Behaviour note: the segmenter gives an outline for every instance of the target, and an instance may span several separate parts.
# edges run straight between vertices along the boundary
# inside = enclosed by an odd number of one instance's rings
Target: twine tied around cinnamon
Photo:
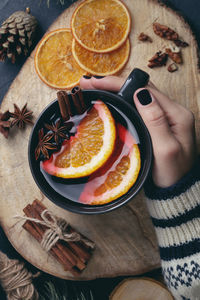
[[[40,243],[42,247],[46,252],[50,251],[52,247],[56,244],[59,239],[68,242],[76,242],[80,241],[84,242],[87,246],[93,249],[94,247],[94,243],[81,235],[77,232],[67,232],[67,229],[69,225],[69,223],[65,220],[64,219],[55,217],[52,212],[47,209],[45,209],[41,214],[41,216],[42,220],[37,219],[23,216],[16,216],[16,218],[25,219],[23,220],[31,221],[45,226],[49,229],[46,230]]]
[[[16,259],[11,259],[7,257],[7,255],[0,251],[0,282],[3,288],[6,293],[7,297],[8,300],[19,300],[23,299],[30,300],[35,300],[39,299],[38,293],[37,292],[32,283],[32,279],[39,276],[41,272],[39,272],[34,275],[25,268],[24,263]]]

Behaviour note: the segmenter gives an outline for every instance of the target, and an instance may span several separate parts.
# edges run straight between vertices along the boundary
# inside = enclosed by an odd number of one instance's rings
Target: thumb
[[[134,97],[134,101],[137,109],[150,133],[152,140],[154,151],[157,152],[161,148],[166,147],[166,143],[170,142],[170,140],[174,140],[174,137],[170,129],[170,128],[166,115],[165,111],[162,109],[159,103],[152,93],[151,93],[146,89],[139,89],[135,92]]]

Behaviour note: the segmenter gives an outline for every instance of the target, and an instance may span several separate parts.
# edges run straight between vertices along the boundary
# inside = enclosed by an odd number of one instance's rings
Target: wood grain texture
[[[151,299],[158,300],[172,300],[174,299],[170,292],[168,291],[164,285],[160,284],[160,282],[147,278],[143,277],[145,278],[129,278],[124,280],[118,285],[115,288],[111,294],[109,298],[109,300],[122,300],[126,299],[133,300],[139,300],[137,299],[147,300]]]
[[[93,216],[73,214],[58,207],[42,195],[32,177],[28,163],[28,143],[31,127],[27,127],[25,131],[17,132],[13,129],[8,140],[0,135],[0,201],[1,205],[0,216],[0,222],[10,241],[18,252],[31,263],[40,269],[56,276],[67,279],[75,279],[69,272],[65,272],[59,264],[41,249],[39,244],[26,232],[21,227],[21,222],[16,222],[15,215],[23,215],[22,211],[25,206],[36,198],[43,201],[45,205],[57,215],[66,218],[74,227],[96,243],[96,250],[85,271],[80,276],[79,280],[93,279],[103,277],[112,277],[122,275],[134,275],[149,271],[160,266],[160,260],[154,232],[145,204],[144,197],[142,192],[128,204],[121,208],[108,214]],[[176,101],[193,111],[196,118],[198,142],[200,134],[200,101],[200,77],[197,66],[197,45],[189,27],[176,13],[154,1],[142,0],[124,0],[131,14],[132,22],[132,27],[130,35],[131,47],[131,53],[129,61],[120,76],[125,79],[135,66],[148,72],[156,86]],[[28,108],[32,110],[36,119],[44,107],[56,98],[56,91],[43,84],[38,77],[34,69],[34,51],[26,62],[11,86],[1,105],[1,110],[13,110],[13,103],[17,103],[21,107],[28,101]],[[163,24],[169,25],[177,31],[183,39],[191,45],[183,50],[184,63],[177,72],[170,74],[165,67],[151,70],[147,66],[148,59],[156,52],[163,49],[170,43],[161,39],[153,34],[152,23],[156,20]],[[80,1],[78,1],[65,11],[48,30],[69,26],[72,13]],[[138,34],[142,31],[150,35],[153,40],[152,44],[137,41]]]

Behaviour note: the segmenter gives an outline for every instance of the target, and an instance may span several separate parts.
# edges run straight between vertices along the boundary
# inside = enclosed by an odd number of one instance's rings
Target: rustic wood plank
[[[112,277],[120,275],[133,275],[152,270],[160,265],[159,255],[154,232],[145,204],[144,197],[142,192],[127,205],[108,214],[95,216],[79,215],[68,212],[56,206],[41,194],[33,179],[28,165],[27,148],[31,127],[27,127],[24,132],[17,132],[13,130],[8,140],[0,135],[0,189],[1,193],[0,198],[1,207],[0,214],[0,222],[9,239],[18,252],[31,263],[46,272],[65,279],[75,279],[70,273],[64,271],[57,262],[43,251],[35,240],[21,228],[21,223],[15,220],[14,215],[22,215],[22,209],[36,198],[41,199],[48,208],[54,211],[56,215],[66,218],[75,228],[91,239],[95,241],[97,246],[94,254],[88,266],[79,279],[83,280],[104,277]],[[193,111],[197,120],[196,124],[198,141],[200,136],[200,78],[198,69],[197,48],[196,40],[187,24],[175,13],[164,6],[160,6],[157,1],[139,0],[123,0],[131,12],[132,22],[132,27],[130,35],[131,47],[131,53],[129,61],[121,75],[125,79],[134,67],[142,68],[149,73],[153,82],[163,91],[176,101]],[[35,119],[44,107],[56,97],[56,91],[43,84],[35,73],[34,66],[34,51],[26,62],[11,86],[1,105],[1,110],[13,109],[12,103],[17,103],[20,107],[28,101],[28,108],[33,110]],[[165,67],[151,70],[147,66],[147,62],[156,51],[164,49],[169,43],[159,38],[153,33],[152,24],[155,20],[163,24],[169,25],[177,31],[183,39],[191,45],[183,50],[184,63],[177,72],[170,74]],[[62,14],[48,30],[69,26],[72,13],[80,0],[66,10]],[[153,44],[138,42],[137,37],[142,30],[153,38]]]

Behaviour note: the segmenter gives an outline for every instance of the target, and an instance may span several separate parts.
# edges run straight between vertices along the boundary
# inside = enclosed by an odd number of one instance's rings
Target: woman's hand
[[[159,91],[150,83],[146,88],[138,89],[135,93],[133,98],[137,109],[148,129],[152,139],[154,157],[154,161],[152,173],[153,179],[155,184],[160,187],[167,187],[174,184],[184,175],[190,170],[197,156],[196,150],[194,118],[192,113],[182,106],[170,99]],[[101,78],[92,77],[87,79],[83,77],[80,82],[81,89],[101,89],[113,91],[119,91],[123,83],[123,79],[112,76]]]

